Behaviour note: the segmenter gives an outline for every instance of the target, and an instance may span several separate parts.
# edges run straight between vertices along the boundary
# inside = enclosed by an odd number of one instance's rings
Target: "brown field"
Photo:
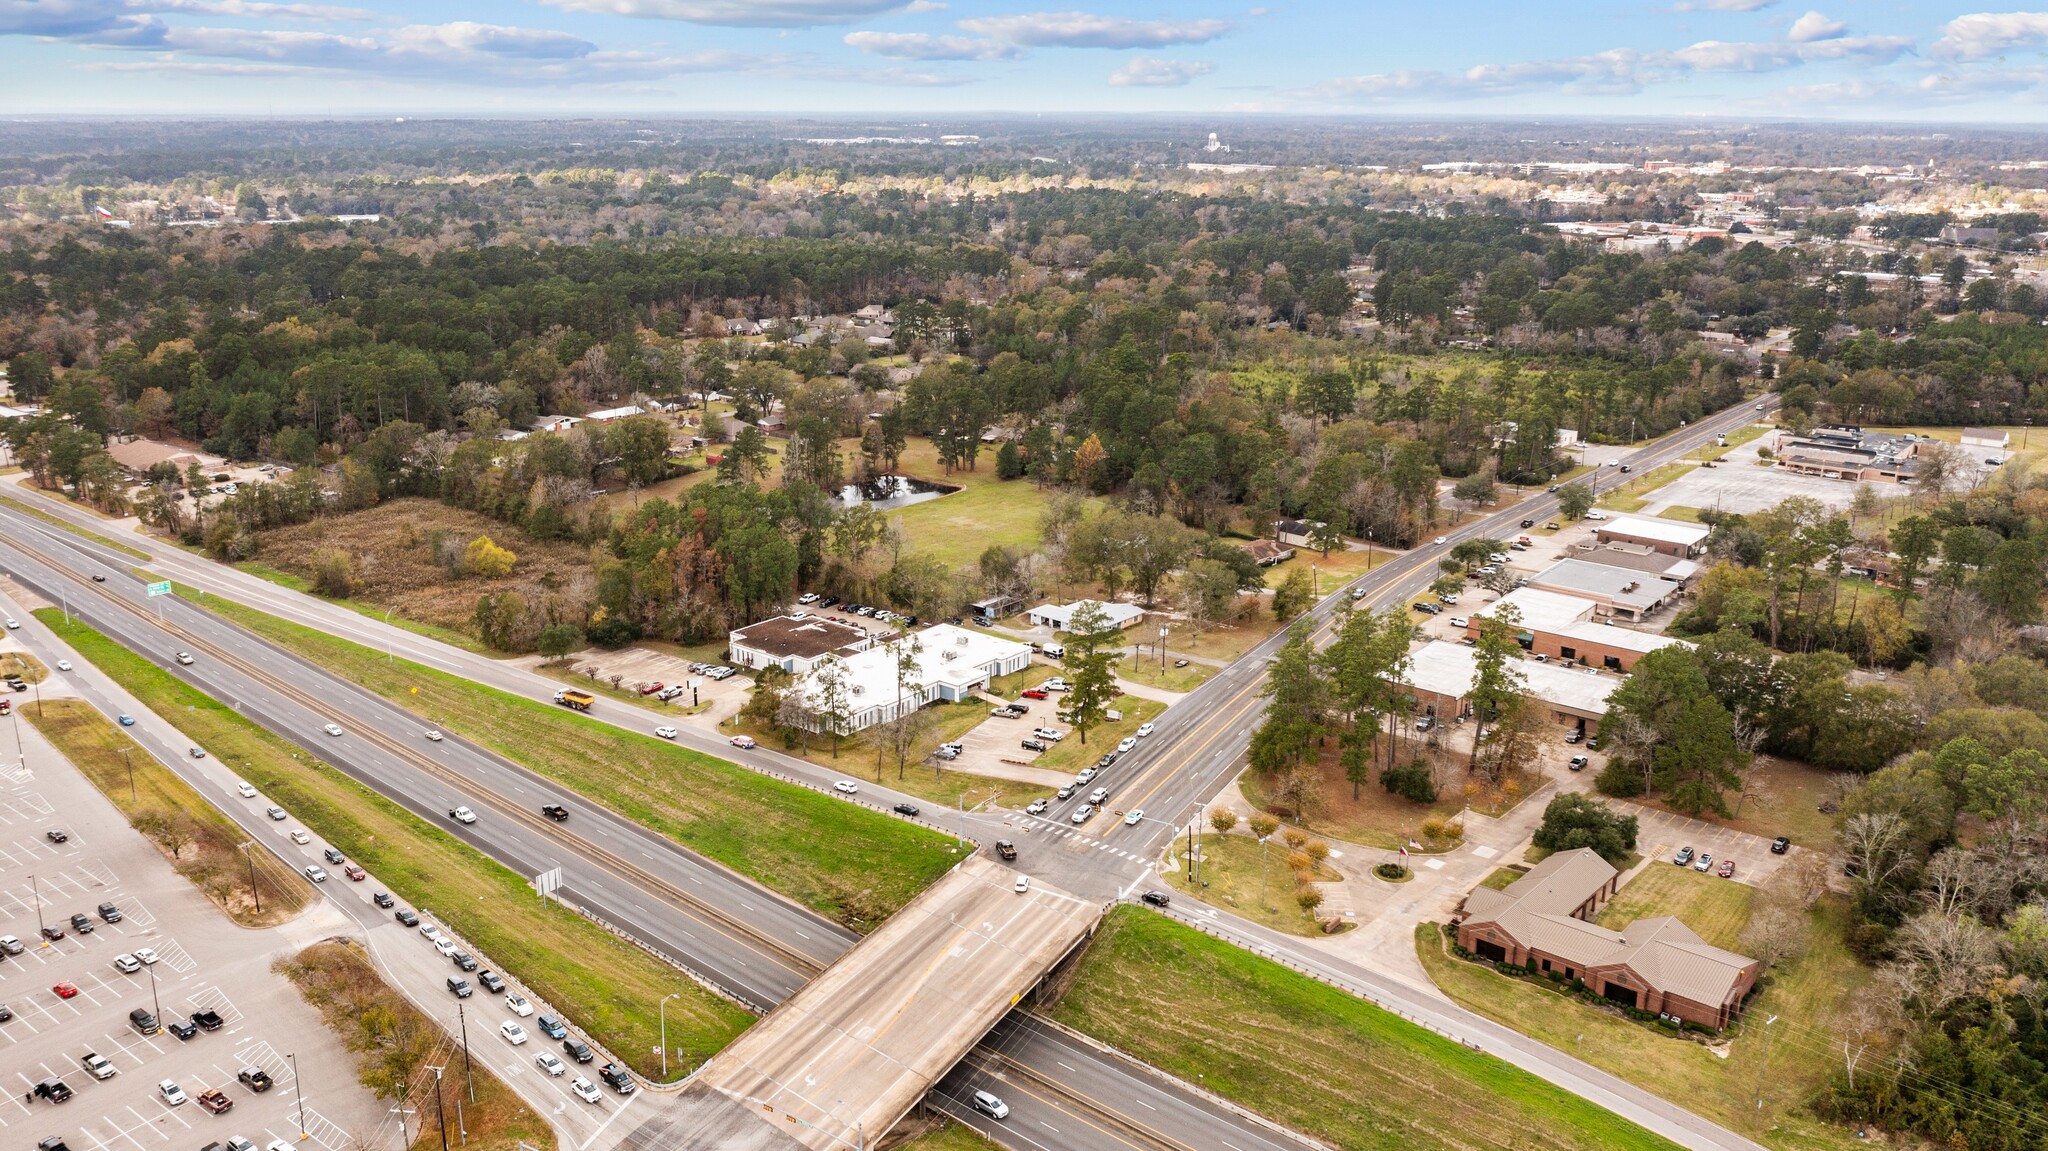
[[[1300,824],[1314,833],[1352,843],[1392,850],[1402,847],[1410,838],[1420,839],[1420,824],[1428,818],[1453,819],[1466,805],[1466,798],[1454,789],[1443,789],[1435,805],[1420,805],[1385,790],[1378,782],[1379,770],[1372,771],[1372,779],[1358,788],[1358,797],[1353,799],[1353,785],[1346,779],[1339,761],[1340,745],[1334,735],[1325,741],[1321,761],[1323,809]],[[1239,783],[1247,800],[1261,809],[1271,810],[1264,782],[1256,772],[1246,772]],[[1404,740],[1404,754],[1421,754],[1421,744]],[[1476,809],[1493,810],[1476,795],[1471,802]]]
[[[1818,809],[1830,791],[1830,773],[1801,761],[1770,756],[1759,756],[1753,779],[1755,790],[1743,803],[1739,818],[1718,820],[1709,813],[1698,818],[1769,839],[1783,834],[1799,845],[1824,851],[1834,846],[1836,831],[1835,817]],[[1653,797],[1640,797],[1633,801],[1669,812],[1669,807]],[[1736,810],[1732,795],[1727,801],[1731,811]]]
[[[354,598],[426,624],[468,633],[477,600],[484,594],[515,590],[532,598],[546,593],[540,582],[551,575],[560,581],[556,594],[573,603],[588,598],[591,575],[587,550],[570,542],[534,540],[517,527],[426,499],[400,499],[345,516],[328,517],[262,534],[261,561],[303,579],[311,579],[316,555],[333,547],[352,555],[360,583]],[[459,550],[479,536],[487,536],[519,557],[511,576],[496,581],[453,575],[435,558],[433,542],[437,535]]]
[[[48,669],[37,657],[26,652],[0,652],[0,674],[11,673],[19,675],[25,683],[36,684],[41,682],[48,676]]]

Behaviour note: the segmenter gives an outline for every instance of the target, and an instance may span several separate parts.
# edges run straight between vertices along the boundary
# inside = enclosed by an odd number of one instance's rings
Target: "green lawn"
[[[1185,860],[1185,832],[1170,845],[1177,868],[1165,876],[1176,889],[1273,929],[1301,936],[1321,935],[1314,921],[1293,900],[1294,880],[1286,861],[1290,849],[1275,836],[1263,848],[1249,835],[1204,833],[1200,838],[1203,856],[1199,885],[1188,882]],[[1326,864],[1317,875],[1318,882],[1329,882],[1343,877]],[[1329,915],[1326,909],[1319,909],[1317,915]]]
[[[1685,458],[1691,460],[1716,460],[1723,454],[1757,439],[1772,429],[1764,425],[1752,424],[1737,429],[1726,437],[1727,441],[1725,445],[1709,444],[1688,453]]]
[[[305,904],[310,893],[306,882],[295,870],[268,851],[252,851],[246,859],[237,846],[245,840],[240,827],[178,775],[137,744],[122,728],[82,700],[58,699],[25,710],[27,717],[76,769],[104,793],[117,809],[165,852],[178,848],[172,865],[242,927],[268,927],[291,919]],[[251,891],[249,865],[253,860],[255,889]]]
[[[1748,1007],[1745,1021],[1733,1028],[1725,1057],[1704,1046],[1527,981],[1506,977],[1477,964],[1455,959],[1445,950],[1436,924],[1422,924],[1415,931],[1420,959],[1437,986],[1460,1005],[1558,1048],[1779,1151],[1838,1151],[1870,1145],[1848,1130],[1825,1123],[1804,1112],[1803,1105],[1841,1064],[1841,1051],[1832,1040],[1832,1024],[1845,1000],[1870,976],[1842,942],[1847,913],[1840,903],[1826,902],[1810,916],[1812,939],[1804,955],[1780,964]],[[1767,1067],[1761,1067],[1766,1039],[1762,1022],[1776,1015]],[[1762,1109],[1756,1105],[1760,1069],[1769,1071]]]
[[[720,731],[751,733],[758,741],[856,779],[869,779],[948,808],[964,803],[970,807],[993,801],[1003,806],[1020,807],[1036,799],[1053,795],[1054,788],[956,771],[945,761],[909,762],[900,775],[886,753],[878,760],[880,727],[840,739],[836,758],[831,737],[814,735],[790,745],[778,730],[734,718],[721,726]],[[934,704],[926,709],[935,725],[926,738],[927,747],[956,740],[988,716],[989,706],[971,702]]]
[[[1625,885],[1597,916],[1596,923],[1616,931],[1634,920],[1659,916],[1676,916],[1708,943],[1730,950],[1739,950],[1738,936],[1749,920],[1755,889],[1746,884],[1664,863],[1647,867]]]
[[[105,547],[135,559],[147,561],[153,558],[149,553],[72,523],[46,510],[9,497],[0,496],[0,504]]]
[[[361,863],[401,898],[449,925],[646,1076],[659,1070],[651,1050],[660,1027],[656,1006],[669,994],[677,995],[666,1015],[670,1041],[703,1056],[719,1050],[751,1022],[749,1013],[570,911],[535,900],[526,880],[327,764],[310,758],[291,744],[83,624],[65,624],[60,613],[47,607],[36,614],[71,645],[159,714],[176,717],[179,727],[292,814],[293,821]]]
[[[1174,668],[1170,657],[1163,669],[1156,659],[1126,658],[1118,663],[1117,673],[1122,679],[1161,690],[1179,693],[1190,692],[1213,676],[1218,669],[1206,664],[1189,663],[1185,668]]]
[[[319,598],[370,618],[384,621],[394,626],[468,651],[495,656],[500,655],[473,636],[454,629],[409,619],[388,609],[354,599],[319,596]],[[291,590],[311,595],[310,582],[290,572],[252,561],[234,565],[239,570]]]
[[[1337,990],[1143,909],[1123,905],[1108,914],[1054,1014],[1061,1021],[1249,1109],[1349,1151],[1506,1151],[1532,1148],[1672,1151],[1676,1146],[1494,1057],[1476,1052]]]
[[[1697,523],[1701,522],[1700,517],[1700,509],[1684,505],[1673,505],[1663,509],[1657,514],[1662,518],[1680,521]]]
[[[1480,882],[1479,886],[1496,890],[1504,890],[1522,877],[1526,872],[1510,868],[1499,868],[1492,872]]]
[[[1093,764],[1125,737],[1134,735],[1138,726],[1156,717],[1167,706],[1158,701],[1120,694],[1108,703],[1107,708],[1122,711],[1123,719],[1093,729],[1084,745],[1078,732],[1070,731],[1065,738],[1031,760],[1030,766],[1072,774]],[[1056,693],[1047,701],[1034,701],[1033,711],[1025,717],[1026,721],[1055,722],[1061,696]]]
[[[858,930],[872,929],[958,861],[951,840],[884,815],[656,738],[611,726],[541,700],[521,698],[406,661],[387,662],[384,654],[210,595],[206,607],[411,711],[428,724],[456,732]]]
[[[920,437],[911,439],[898,461],[900,473],[957,487],[961,490],[890,513],[905,535],[906,551],[929,553],[953,568],[975,568],[982,552],[992,545],[1007,545],[1028,553],[1037,550],[1041,539],[1040,518],[1054,494],[1026,479],[1003,481],[996,478],[994,447],[987,447],[979,454],[976,471],[945,472],[928,440]]]
[[[935,1129],[896,1145],[895,1151],[997,1151],[998,1146],[971,1129],[947,1120]]]
[[[1608,490],[1598,501],[1598,507],[1623,512],[1637,512],[1649,502],[1649,494],[1695,469],[1699,465],[1692,463],[1670,463],[1631,478],[1627,483]]]

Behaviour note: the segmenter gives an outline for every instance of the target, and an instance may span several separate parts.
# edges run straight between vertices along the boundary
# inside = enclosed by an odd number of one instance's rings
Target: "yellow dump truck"
[[[556,692],[554,696],[555,703],[580,711],[588,711],[595,701],[595,697],[589,693],[573,689],[564,689]]]

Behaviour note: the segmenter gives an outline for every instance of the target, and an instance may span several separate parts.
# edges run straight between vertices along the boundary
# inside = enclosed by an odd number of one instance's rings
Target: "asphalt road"
[[[520,875],[560,865],[564,870],[563,896],[764,1009],[781,1001],[855,942],[844,928],[456,737],[430,744],[417,718],[346,681],[283,652],[178,597],[147,598],[128,558],[0,506],[0,565],[16,579],[215,698],[452,833]],[[1099,1116],[1076,1069],[1101,1059],[1075,1040],[1061,1039],[1073,1049],[1030,1068],[1057,1113],[1056,1132],[1013,1141],[1008,1125],[982,1120],[982,1131],[1007,1146],[1055,1151],[1108,1151],[1165,1146],[1225,1151],[1266,1128],[1174,1082],[1126,1065],[1131,1110],[1184,1117],[1150,1138],[1127,1134],[1139,1120]],[[540,803],[570,805],[572,820],[559,827],[537,816]],[[455,824],[445,813],[465,803],[482,816],[474,825]],[[192,639],[166,633],[149,615],[158,610]],[[182,667],[171,659],[177,650],[192,650],[196,663]],[[140,617],[111,602],[118,597],[143,608]],[[329,721],[345,729],[341,738],[321,733]]]

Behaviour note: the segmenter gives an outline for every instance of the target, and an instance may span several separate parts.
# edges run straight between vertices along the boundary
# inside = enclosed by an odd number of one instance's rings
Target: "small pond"
[[[878,510],[891,510],[931,500],[958,490],[955,486],[933,483],[904,476],[888,475],[875,478],[863,483],[845,485],[840,491],[838,501],[842,507],[852,507],[865,502]]]

